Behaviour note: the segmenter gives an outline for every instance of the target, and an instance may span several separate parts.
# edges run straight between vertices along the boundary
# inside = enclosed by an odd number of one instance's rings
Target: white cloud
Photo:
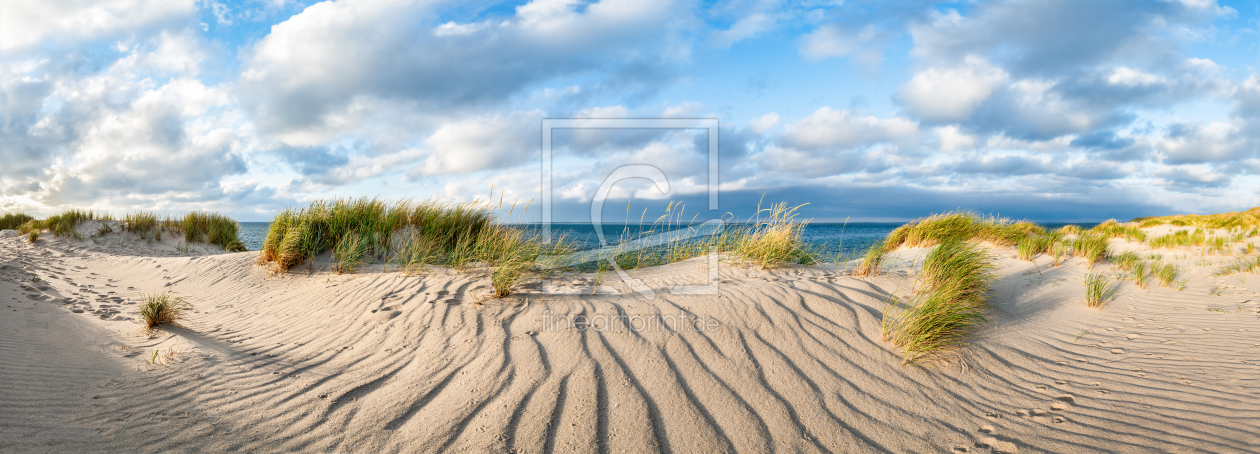
[[[974,56],[968,56],[957,66],[927,69],[916,74],[898,89],[897,99],[917,117],[931,121],[953,121],[967,119],[977,107],[981,103],[1007,82],[1009,76],[1005,71],[990,64],[982,58]]]
[[[800,53],[808,59],[813,60],[835,57],[855,56],[864,63],[878,63],[880,51],[875,42],[880,36],[879,29],[872,25],[867,25],[854,32],[850,32],[834,25],[825,25],[803,36],[799,46]]]
[[[750,121],[749,126],[752,131],[757,134],[761,134],[767,131],[778,123],[780,119],[779,114],[772,112]]]
[[[835,147],[844,148],[861,146],[884,141],[909,138],[917,132],[917,122],[899,118],[882,119],[871,116],[858,116],[846,109],[835,110],[829,107],[822,107],[798,123],[785,127],[784,140],[793,147],[824,148]]]
[[[975,148],[977,141],[976,137],[970,135],[963,132],[956,126],[937,127],[935,130],[941,151],[950,151],[969,150]]]
[[[20,50],[32,45],[49,40],[64,42],[85,39],[107,38],[113,36],[124,36],[158,23],[170,23],[196,14],[196,0],[7,0],[0,4],[0,51]]]
[[[1137,86],[1147,86],[1165,83],[1167,81],[1162,77],[1135,69],[1124,67],[1119,67],[1111,71],[1107,76],[1107,81],[1112,84],[1132,87]]]
[[[759,13],[755,13],[744,17],[735,22],[729,29],[716,32],[711,39],[712,46],[724,48],[771,29],[775,24],[773,19],[765,14]]]
[[[318,3],[277,25],[245,55],[240,87],[244,99],[257,114],[261,133],[282,134],[323,129],[332,134],[347,134],[363,123],[355,118],[370,112],[351,110],[356,104],[403,103],[413,110],[462,115],[503,106],[510,98],[537,83],[570,74],[615,74],[623,64],[640,65],[646,55],[665,57],[651,62],[653,66],[668,65],[681,29],[691,26],[682,9],[667,1],[606,0],[588,5],[566,0],[536,0],[517,7],[515,16],[500,21],[463,24],[447,21],[437,27],[433,2],[420,0],[343,0]],[[641,88],[653,90],[650,80]],[[640,75],[644,68],[634,66]]]
[[[448,173],[465,173],[483,170],[512,167],[528,159],[537,157],[537,152],[540,122],[543,115],[540,110],[502,115],[475,117],[442,125],[423,142],[432,154],[412,173],[430,175]]]
[[[1241,128],[1235,124],[1223,122],[1214,122],[1203,125],[1179,125],[1168,134],[1158,140],[1157,148],[1165,153],[1165,161],[1173,164],[1190,163],[1221,162],[1231,161],[1240,158],[1247,149],[1245,140],[1240,134]]]

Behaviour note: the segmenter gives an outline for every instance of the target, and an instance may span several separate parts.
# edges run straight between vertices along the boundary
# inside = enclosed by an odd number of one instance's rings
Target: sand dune
[[[893,275],[857,280],[830,266],[773,270],[721,267],[721,297],[673,295],[663,289],[704,280],[700,261],[634,271],[657,295],[654,301],[630,295],[549,295],[532,286],[506,299],[486,299],[490,286],[485,275],[437,269],[418,277],[374,270],[352,275],[329,274],[323,261],[277,276],[256,265],[256,253],[180,256],[156,246],[146,255],[126,255],[85,242],[50,238],[29,246],[22,237],[0,238],[0,371],[0,451],[64,451],[630,452],[1246,452],[1260,447],[1260,298],[1256,279],[1211,277],[1213,267],[1187,265],[1190,280],[1184,291],[1125,283],[1116,300],[1100,311],[1084,307],[1080,258],[1054,268],[1047,258],[1019,262],[1011,250],[1001,250],[992,324],[949,361],[933,367],[903,367],[898,351],[880,339],[880,318],[887,296],[909,294],[911,263],[924,249],[901,250]],[[189,297],[197,309],[183,325],[145,336],[134,318],[137,293],[165,290]],[[579,285],[591,276],[561,276],[556,285]],[[607,285],[629,291],[613,277]],[[1114,239],[1116,249],[1136,247]]]

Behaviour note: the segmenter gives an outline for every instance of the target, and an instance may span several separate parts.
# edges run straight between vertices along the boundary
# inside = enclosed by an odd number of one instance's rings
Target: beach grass
[[[1222,276],[1245,272],[1254,273],[1256,268],[1260,267],[1260,257],[1243,257],[1223,266],[1215,271],[1212,275]]]
[[[1132,264],[1130,275],[1131,280],[1140,288],[1146,289],[1146,283],[1149,281],[1152,268],[1150,262],[1139,260]]]
[[[31,231],[28,235],[28,243],[32,244],[38,241],[40,235],[40,231]]]
[[[783,201],[764,210],[759,210],[756,222],[751,226],[736,227],[733,231],[734,235],[726,239],[719,236],[716,244],[720,250],[724,240],[734,244],[730,252],[741,261],[753,263],[764,269],[778,267],[786,263],[813,264],[816,260],[816,256],[801,240],[802,233],[809,222],[797,222],[797,210],[804,205],[790,207]]]
[[[1062,227],[1055,232],[1065,235],[1080,235],[1085,231],[1079,226],[1071,224]]]
[[[402,200],[390,203],[372,198],[317,200],[305,208],[283,210],[272,222],[259,255],[259,264],[271,264],[278,271],[282,272],[309,262],[312,258],[330,250],[333,269],[340,273],[351,272],[368,262],[380,261],[412,274],[419,274],[426,265],[443,265],[464,268],[474,263],[481,263],[495,268],[492,274],[496,297],[507,296],[540,254],[568,252],[562,240],[547,244],[540,238],[518,229],[495,223],[491,207],[481,202],[458,204],[431,200],[420,202]]]
[[[1019,241],[1016,247],[1017,251],[1017,257],[1022,260],[1028,261],[1032,261],[1037,254],[1051,254],[1054,248],[1062,238],[1063,234],[1056,232],[1049,232],[1044,234],[1030,234]]]
[[[1069,249],[1068,247],[1064,245],[1062,241],[1055,241],[1051,246],[1048,253],[1052,259],[1052,266],[1059,266],[1064,256],[1068,253]]]
[[[1162,287],[1170,288],[1175,286],[1174,285],[1181,273],[1179,268],[1173,264],[1169,263],[1156,263],[1152,268],[1152,274],[1159,280]]]
[[[394,248],[395,233],[407,228],[420,232],[426,240],[434,244],[438,253],[433,258],[455,264],[466,263],[474,257],[470,249],[476,248],[483,232],[491,229],[491,213],[488,206],[480,203],[454,204],[431,201],[416,203],[409,200],[401,200],[391,204],[372,198],[315,200],[307,208],[282,210],[273,220],[260,252],[260,263],[274,263],[279,271],[286,271],[334,247],[352,232],[363,239],[363,253],[375,259],[384,259]]]
[[[899,310],[891,305],[885,309],[881,325],[884,339],[903,349],[903,364],[915,363],[961,345],[966,337],[988,320],[985,316],[995,268],[992,258],[981,245],[950,238],[941,242],[927,254],[919,277],[917,293]]]
[[[182,230],[186,243],[200,242],[217,245],[224,248],[228,252],[246,252],[246,247],[239,238],[239,225],[234,219],[218,213],[190,212],[181,219],[168,218],[162,222],[162,229],[177,232]]]
[[[1124,271],[1132,271],[1135,264],[1143,260],[1141,256],[1134,252],[1130,251],[1125,251],[1112,257],[1110,261],[1118,268]]]
[[[1109,257],[1109,245],[1108,238],[1099,234],[1086,234],[1079,235],[1076,239],[1072,241],[1073,256],[1084,258],[1088,267],[1092,268],[1094,264]]]
[[[1136,218],[1129,222],[1138,222],[1141,227],[1149,227],[1167,224],[1179,226],[1192,226],[1205,229],[1236,229],[1244,231],[1250,236],[1260,225],[1260,206],[1243,211],[1201,215],[1190,214],[1156,217],[1146,217]]]
[[[35,218],[24,213],[5,213],[0,216],[0,230],[18,230],[22,225],[34,220]]]
[[[1043,228],[1027,221],[1014,221],[1004,218],[982,216],[973,212],[965,211],[954,211],[930,216],[918,219],[899,227],[889,234],[884,243],[886,251],[892,251],[900,247],[910,247],[931,246],[948,241],[986,241],[999,246],[1013,246],[1032,234],[1039,235],[1046,233]]]
[[[229,252],[245,251],[245,245],[238,239],[239,226],[235,220],[221,214],[194,212],[189,213],[182,218],[160,217],[154,212],[140,211],[125,214],[121,219],[121,231],[137,234],[142,240],[151,238],[160,241],[163,232],[183,233],[187,242],[202,242],[219,245]],[[106,222],[115,222],[115,218],[107,213],[99,213],[86,210],[70,209],[58,213],[44,220],[31,219],[18,227],[22,233],[49,231],[59,237],[71,237],[82,240],[78,227],[84,222],[93,220],[102,222],[92,238],[114,232]]]
[[[1121,225],[1115,218],[1104,222],[1089,230],[1090,232],[1099,234],[1107,238],[1123,238],[1131,242],[1145,242],[1147,238],[1146,233],[1137,226],[1129,226]]]
[[[140,316],[145,326],[145,331],[153,331],[163,324],[168,324],[179,326],[179,322],[184,316],[186,312],[193,309],[192,305],[183,297],[178,297],[168,292],[148,294],[142,293],[139,305]]]
[[[331,250],[334,269],[343,270],[356,268],[360,257],[366,262],[381,262],[408,274],[420,274],[428,264],[464,269],[474,266],[490,266],[495,297],[505,296],[531,272],[542,269],[534,263],[542,256],[557,256],[573,252],[573,247],[563,237],[547,242],[538,233],[502,223],[505,210],[509,218],[516,208],[499,206],[497,212],[486,202],[452,203],[434,200],[385,202],[374,198],[316,200],[307,207],[283,209],[274,219],[259,251],[259,263],[283,272],[310,262],[312,258]],[[727,254],[733,262],[771,268],[791,264],[815,264],[818,253],[800,239],[807,222],[796,219],[798,207],[780,203],[758,211],[755,218],[745,223],[724,223],[725,228],[702,232],[686,215],[682,205],[671,203],[663,214],[641,232],[631,235],[628,228],[608,253],[592,254],[579,263],[570,263],[564,267],[577,271],[599,268],[601,261],[614,260],[622,270],[675,263],[715,252]],[[352,231],[358,239],[344,240]]]
[[[881,274],[881,269],[887,254],[884,244],[876,243],[871,245],[863,256],[859,261],[852,274],[856,276],[869,276]]]
[[[1109,278],[1104,273],[1086,273],[1084,279],[1086,302],[1087,306],[1093,308],[1101,308],[1114,297],[1118,288],[1112,286]]]
[[[370,239],[352,230],[346,235],[334,246],[332,256],[332,267],[339,274],[347,273],[352,274],[357,269],[365,263],[363,257],[366,252],[367,246]]]

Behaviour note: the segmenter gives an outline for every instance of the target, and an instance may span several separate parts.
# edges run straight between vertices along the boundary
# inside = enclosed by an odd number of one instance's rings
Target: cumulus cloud
[[[1222,122],[1213,122],[1206,124],[1173,124],[1163,138],[1159,139],[1157,146],[1165,155],[1165,163],[1176,164],[1218,162],[1227,162],[1254,155],[1256,151],[1254,146],[1248,148],[1246,139],[1241,133],[1241,128],[1234,124]]]
[[[528,86],[557,76],[613,66],[614,71],[635,71],[644,58],[642,48],[656,46],[660,56],[681,23],[674,14],[679,10],[666,1],[607,0],[583,6],[567,1],[538,0],[517,7],[513,18],[466,24],[446,22],[439,26],[431,3],[417,0],[344,0],[319,3],[273,27],[272,32],[255,45],[246,58],[240,89],[251,101],[263,129],[278,132],[327,127],[330,116],[345,112],[364,98],[404,103],[413,109],[459,113],[473,108],[499,105]]]
[[[130,35],[160,26],[178,22],[197,11],[196,0],[11,0],[0,5],[0,51],[10,52],[24,49],[43,42],[52,41],[68,44],[81,40],[107,38]]]
[[[784,142],[794,147],[813,148],[846,148],[899,139],[908,138],[917,132],[917,122],[899,118],[882,119],[871,116],[860,116],[847,109],[833,109],[829,107],[822,107],[796,124],[785,126]]]
[[[749,126],[754,133],[761,134],[767,131],[778,123],[780,119],[779,114],[772,112],[754,119],[750,121]]]
[[[897,99],[915,116],[930,121],[943,121],[962,120],[968,118],[980,103],[988,99],[993,92],[1007,82],[1008,76],[1006,72],[977,56],[967,56],[960,65],[940,68],[929,68],[916,74],[898,89]]]
[[[26,83],[6,83],[3,89],[19,94],[19,102],[5,107],[11,113],[3,127],[14,134],[16,144],[0,147],[6,165],[0,171],[5,196],[26,198],[46,205],[91,204],[110,199],[146,204],[163,198],[204,199],[206,194],[222,196],[221,180],[247,171],[243,156],[237,151],[239,114],[227,108],[231,100],[223,86],[207,86],[195,78],[204,55],[198,40],[186,34],[162,33],[138,45],[97,73],[81,78],[60,71],[58,67],[43,63],[26,68]]]
[[[513,167],[527,160],[538,161],[538,156],[541,119],[543,116],[541,110],[503,115],[476,117],[445,124],[423,141],[430,153],[421,166],[412,171],[412,175],[429,175],[454,172],[461,173]]]
[[[817,60],[832,57],[852,57],[861,64],[869,68],[875,67],[880,63],[882,48],[876,43],[884,37],[879,28],[869,24],[857,30],[847,30],[835,25],[825,25],[803,36],[799,48],[800,53],[808,59]]]
[[[872,0],[794,3],[736,0],[699,4],[669,0],[532,0],[511,8],[484,8],[425,0],[329,0],[303,7],[284,1],[238,5],[209,1],[97,0],[15,1],[0,7],[0,207],[90,205],[191,208],[230,207],[265,218],[273,206],[344,192],[433,194],[465,201],[495,186],[523,199],[536,196],[540,118],[720,118],[721,186],[735,195],[855,191],[873,198],[863,209],[893,213],[875,205],[895,202],[922,211],[929,201],[947,209],[1012,193],[1011,199],[1085,203],[1100,191],[1149,197],[1186,207],[1226,206],[1221,194],[1253,188],[1260,163],[1260,79],[1232,59],[1199,50],[1232,43],[1241,33],[1214,21],[1235,13],[1211,0],[1150,2],[1035,1],[977,2],[953,9],[930,0],[891,3]],[[555,130],[557,198],[570,209],[586,202],[603,175],[624,164],[655,164],[671,177],[671,195],[630,182],[616,190],[615,197],[684,198],[706,193],[708,134],[700,130]],[[854,90],[819,90],[812,77],[839,77],[862,86]],[[895,75],[872,76],[888,58],[897,61]],[[763,50],[787,57],[758,68]],[[1112,208],[1141,205],[1121,196]],[[820,69],[803,78],[792,65]],[[268,14],[298,12],[273,24]],[[922,203],[896,202],[910,194]],[[852,66],[866,72],[849,78]]]
[[[1118,56],[1150,61],[1172,57],[1178,46],[1163,33],[1202,23],[1228,11],[1209,1],[1192,3],[1174,2],[1151,2],[1136,0],[1099,2],[1087,0],[1051,1],[1020,0],[977,4],[973,14],[964,17],[955,10],[935,14],[932,20],[910,27],[915,43],[914,53],[922,58],[939,62],[957,62],[969,55],[990,56],[1003,59],[1002,65],[1016,76],[1063,74],[1102,63]]]

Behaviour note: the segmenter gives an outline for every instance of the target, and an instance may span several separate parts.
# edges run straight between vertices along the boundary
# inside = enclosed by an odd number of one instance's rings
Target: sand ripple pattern
[[[878,338],[881,312],[888,293],[905,293],[910,282],[895,276],[872,280],[851,279],[826,268],[765,271],[723,267],[721,297],[672,295],[660,290],[654,302],[631,296],[544,295],[535,291],[477,304],[490,288],[484,275],[439,271],[416,277],[376,273],[342,276],[304,271],[270,277],[249,253],[193,258],[118,257],[89,251],[57,251],[4,241],[5,253],[16,257],[3,272],[0,297],[31,322],[5,316],[0,334],[0,405],[0,450],[117,451],[585,452],[935,452],[1248,451],[1260,444],[1257,315],[1241,310],[1229,316],[1200,309],[1173,292],[1124,292],[1112,307],[1101,312],[1080,307],[1079,270],[1062,267],[1030,277],[1020,263],[1004,263],[995,324],[952,364],[929,368],[902,367],[897,353]],[[182,327],[149,339],[136,333],[135,323],[72,313],[52,298],[80,298],[69,291],[89,285],[146,291],[170,289],[191,297],[199,311]],[[563,324],[580,316],[593,320],[644,320],[663,315],[715,321],[700,328],[668,324],[642,330]],[[638,272],[652,288],[694,283],[703,276],[696,262]],[[174,347],[183,353],[167,366],[137,367],[152,350]],[[49,345],[72,322],[96,330]],[[32,275],[45,276],[50,289],[26,291],[19,286]],[[58,424],[19,423],[18,414],[60,417]],[[41,331],[8,329],[41,320],[64,320]],[[26,298],[27,294],[49,295],[47,302]]]

